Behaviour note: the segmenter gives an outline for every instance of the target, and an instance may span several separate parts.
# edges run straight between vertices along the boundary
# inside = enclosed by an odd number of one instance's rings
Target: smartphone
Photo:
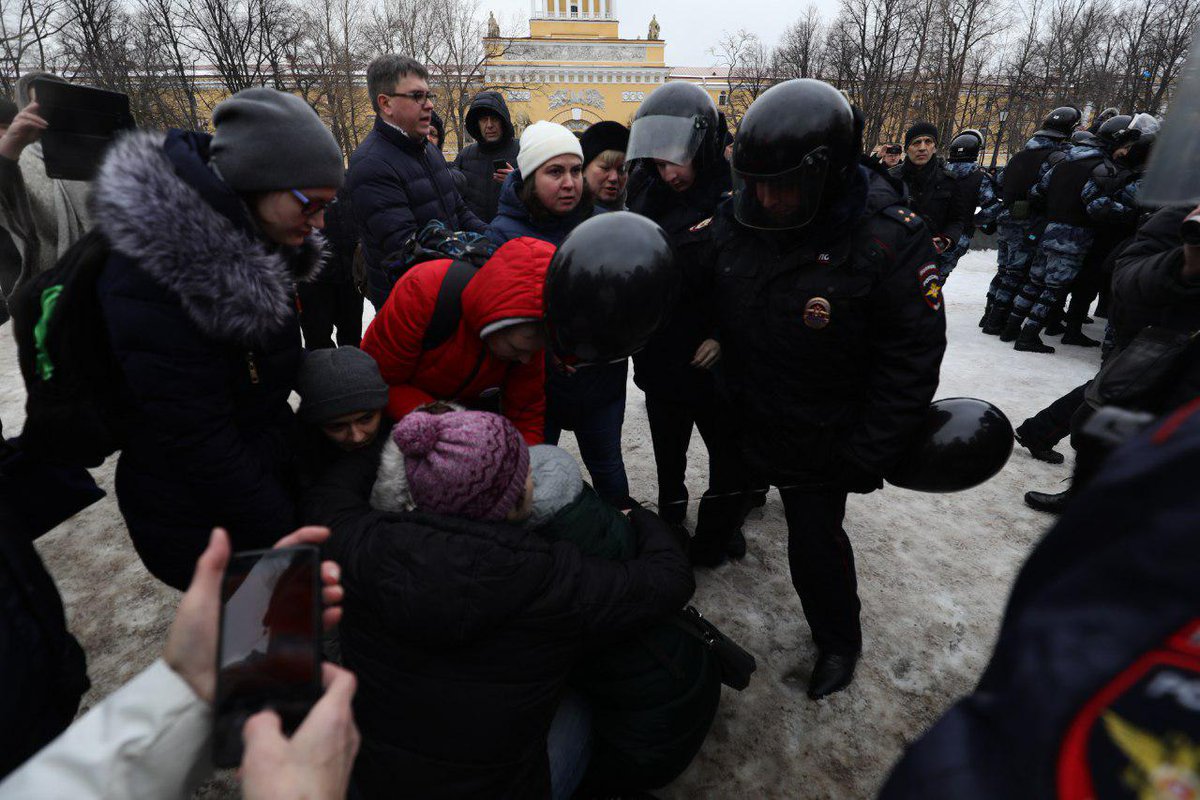
[[[91,180],[95,175],[109,145],[121,131],[134,127],[128,96],[122,93],[46,79],[35,79],[31,84],[39,106],[39,113],[49,124],[41,138],[45,165],[48,177],[67,180]]]
[[[510,168],[508,162],[502,158],[497,160],[493,160],[493,168],[494,172],[496,172]]]
[[[319,572],[320,558],[318,547],[308,545],[233,554],[222,579],[220,630],[217,666],[213,761],[218,768],[239,766],[243,752],[242,727],[248,718],[261,710],[272,709],[281,717],[283,730],[290,735],[300,724],[321,694],[320,655],[320,620],[322,615]]]
[[[897,155],[903,151],[899,145],[890,145],[885,148],[886,154]]]

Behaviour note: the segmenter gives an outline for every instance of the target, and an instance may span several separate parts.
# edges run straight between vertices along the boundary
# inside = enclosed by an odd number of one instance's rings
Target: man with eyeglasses
[[[378,310],[386,300],[397,275],[389,275],[381,265],[388,255],[399,250],[406,240],[432,220],[439,220],[452,230],[483,233],[485,226],[469,209],[455,187],[453,177],[439,150],[428,139],[436,94],[430,91],[428,70],[412,58],[391,54],[376,58],[367,69],[368,88],[377,116],[374,128],[350,158],[347,188],[367,267],[368,298]]]

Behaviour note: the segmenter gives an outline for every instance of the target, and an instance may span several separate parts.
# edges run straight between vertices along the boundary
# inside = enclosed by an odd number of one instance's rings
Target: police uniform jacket
[[[904,452],[936,391],[945,343],[945,315],[930,234],[920,217],[902,203],[902,186],[884,173],[860,165],[845,199],[805,228],[791,233],[753,230],[736,222],[731,201],[722,205],[710,227],[717,317],[723,348],[722,385],[736,409],[733,420],[750,464],[775,484],[836,488],[847,467],[881,477]]]

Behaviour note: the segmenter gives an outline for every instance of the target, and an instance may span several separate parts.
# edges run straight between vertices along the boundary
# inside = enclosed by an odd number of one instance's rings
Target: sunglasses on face
[[[301,204],[301,213],[306,217],[311,217],[325,211],[331,203],[331,200],[311,199],[298,190],[292,189],[291,193]]]

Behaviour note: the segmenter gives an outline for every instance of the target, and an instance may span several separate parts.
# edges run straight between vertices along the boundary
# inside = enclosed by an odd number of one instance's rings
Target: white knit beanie
[[[522,177],[527,179],[538,168],[549,160],[561,155],[571,154],[583,158],[582,148],[578,138],[562,125],[546,121],[539,121],[527,127],[523,132],[520,139],[520,149],[517,159],[517,165]]]

